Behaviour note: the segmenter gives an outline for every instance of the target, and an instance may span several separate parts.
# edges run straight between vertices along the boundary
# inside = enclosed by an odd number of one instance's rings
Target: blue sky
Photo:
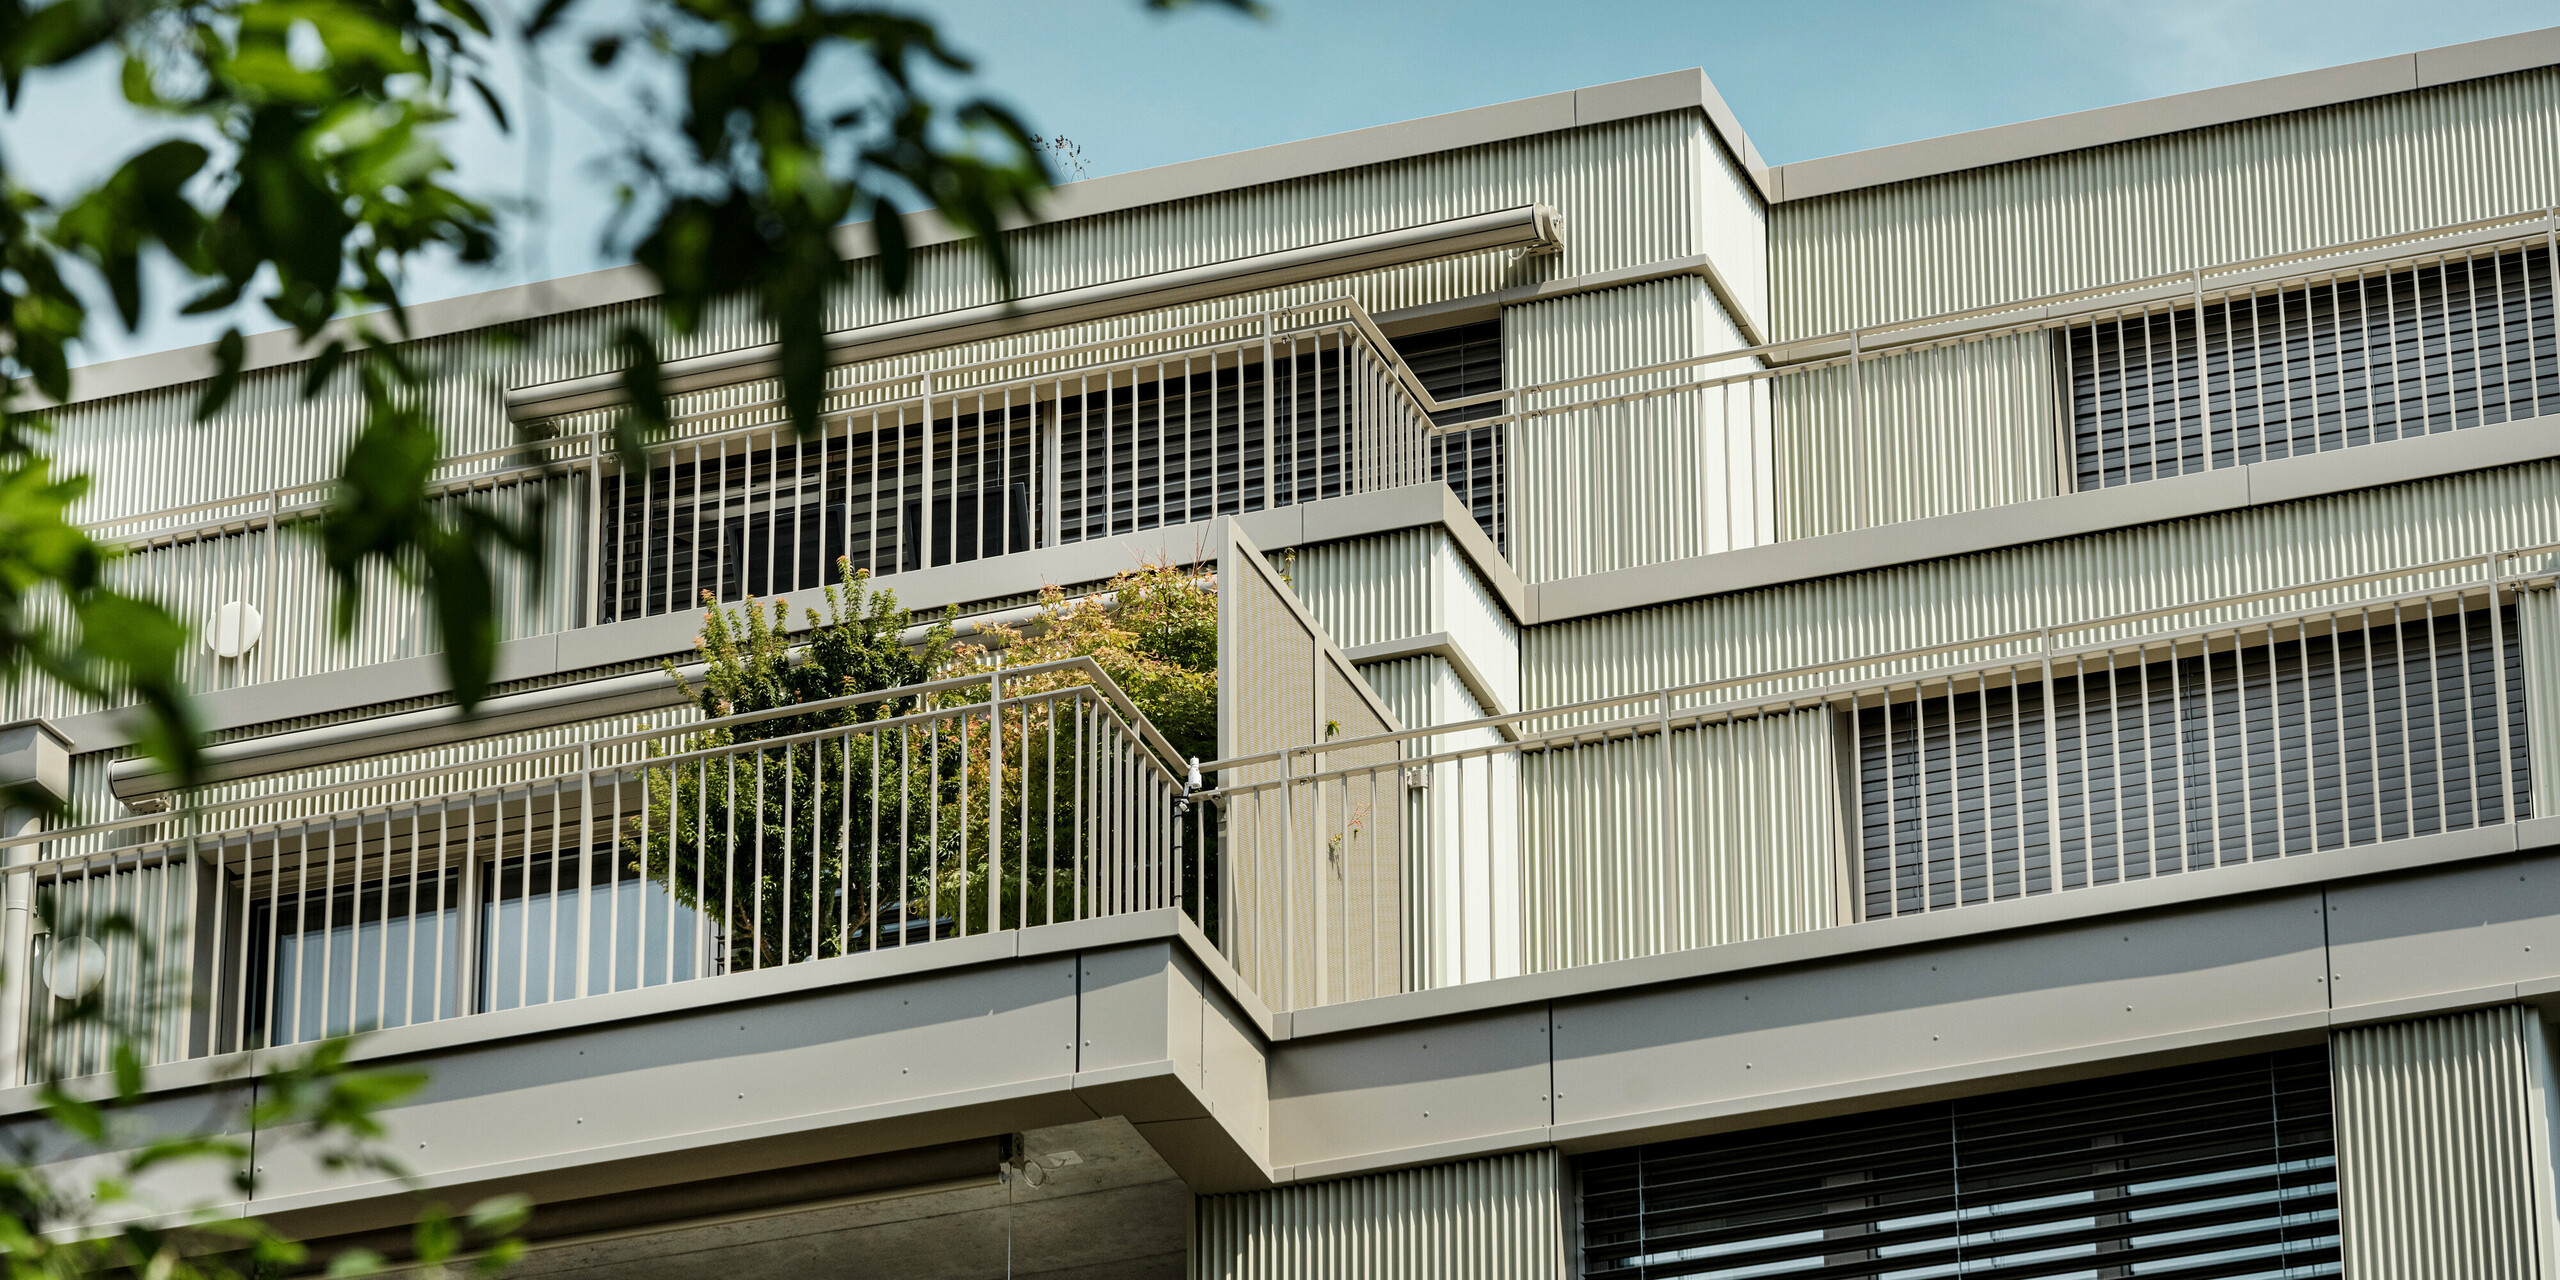
[[[950,39],[979,58],[979,79],[1045,131],[1075,140],[1092,177],[1684,67],[1705,67],[1769,162],[1781,163],[2536,28],[2560,21],[2560,7],[2503,0],[2434,0],[2417,22],[2405,0],[2151,0],[2137,4],[2068,0],[1939,0],[1935,4],[1797,0],[1785,4],[1658,0],[1272,0],[1267,21],[1203,11],[1168,17],[1143,13],[1134,0],[951,0],[913,6],[941,21]],[[575,109],[550,111],[548,165],[532,170],[523,143],[474,124],[460,145],[464,184],[528,211],[509,260],[483,272],[430,264],[409,286],[418,301],[612,264],[600,237],[613,197],[592,162],[601,137]],[[123,111],[104,62],[31,84],[17,114],[0,123],[0,149],[42,189],[62,191],[144,144],[161,126]],[[206,340],[214,327],[160,316],[139,334],[107,333],[88,352],[96,360]]]

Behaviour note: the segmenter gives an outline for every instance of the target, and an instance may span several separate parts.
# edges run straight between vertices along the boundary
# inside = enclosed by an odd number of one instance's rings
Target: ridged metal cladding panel
[[[1543,1150],[1335,1181],[1285,1186],[1262,1192],[1201,1197],[1192,1275],[1200,1280],[1562,1280],[1567,1275],[1564,1237],[1566,1181],[1559,1153]]]
[[[837,385],[1015,355],[1036,369],[1041,351],[1351,294],[1375,311],[1444,300],[1546,279],[1693,255],[1706,246],[1701,197],[1739,182],[1697,113],[1669,113],[1038,228],[1022,235],[1023,292],[1063,289],[1534,202],[1565,210],[1572,230],[1560,255],[1482,254],[1297,285],[1160,312],[848,366],[830,375]],[[205,424],[193,420],[200,383],[79,403],[55,412],[61,465],[95,478],[79,518],[98,521],[326,480],[361,423],[361,399],[352,373],[342,373],[313,398],[302,395],[305,364],[248,373],[224,412]],[[648,303],[620,304],[540,319],[506,342],[471,333],[413,343],[411,354],[430,374],[426,398],[455,454],[500,448],[514,439],[501,402],[504,389],[608,371],[618,364],[616,335],[628,325],[656,334],[670,358],[736,348],[762,340],[760,325],[737,303],[724,303],[694,336],[675,339]],[[259,601],[273,645],[293,658],[206,673],[209,688],[349,667],[436,651],[416,598],[376,574],[352,646],[327,643],[329,586],[314,556],[285,551],[273,602]],[[993,287],[959,246],[923,250],[906,295],[887,299],[861,265],[830,320],[840,329],[993,301]],[[504,639],[566,628],[578,559],[564,506],[542,592],[507,584]],[[742,412],[707,427],[765,419],[771,384],[749,383],[679,397],[679,413]],[[156,552],[167,559],[137,576],[166,580],[192,572],[192,553]],[[1756,227],[1737,234],[1730,211],[1717,219],[1719,253],[1757,240]],[[10,714],[67,715],[86,708],[40,698],[11,706]],[[218,603],[189,590],[172,602],[192,621]]]
[[[1300,600],[1342,648],[1355,648],[1436,633],[1448,633],[1506,701],[1517,701],[1519,628],[1444,529],[1423,528],[1299,548],[1275,560],[1275,567],[1287,573]],[[1439,722],[1405,718],[1407,726]]]
[[[2513,1005],[2458,1015],[2338,1031],[2332,1038],[2341,1238],[2345,1274],[2364,1280],[2540,1280],[2550,1224],[2538,1200],[2535,1162],[2549,1157],[2535,1129],[2545,1125],[2536,1077],[2544,1028],[2531,1008]]]
[[[1532,583],[1683,558],[1768,542],[1774,534],[1768,392],[1759,382],[1614,404],[1573,405],[1637,388],[1638,383],[1623,381],[1530,396],[1526,407],[1544,412],[1515,427],[1518,528],[1511,555],[1523,579]],[[1505,380],[1518,387],[1747,346],[1702,279],[1681,277],[1508,308],[1504,313]],[[1652,385],[1744,372],[1750,366],[1738,361],[1660,377]]]
[[[2528,709],[2560,708],[2560,592],[2547,588],[2527,592],[2519,601],[2520,638],[2525,652],[2526,702]],[[2560,784],[2560,710],[2552,713],[2527,715],[2528,755],[2533,771],[2534,794],[2549,797]]]
[[[1526,706],[1535,708],[2102,618],[2298,584],[2560,542],[2560,463],[2539,463],[2227,513],[1530,628],[1524,637]],[[2343,600],[2380,593],[2369,586],[2337,593]],[[2184,621],[2169,618],[2144,625],[2152,630]]]
[[[1522,861],[1518,846],[1519,765],[1513,757],[1498,755],[1430,766],[1429,786],[1408,788],[1404,797],[1405,856],[1403,862],[1406,985],[1415,990],[1516,975],[1523,971]],[[1421,656],[1362,666],[1361,674],[1407,727],[1476,719],[1486,714],[1444,658]],[[1499,737],[1493,730],[1479,729],[1409,741],[1406,754],[1416,756],[1493,746]]]
[[[1301,547],[1277,557],[1275,566],[1285,573],[1300,600],[1338,645],[1350,649],[1423,635],[1440,629],[1431,568],[1435,537],[1446,539],[1438,530],[1415,528],[1378,536]]]
[[[1552,970],[1830,927],[1845,920],[1834,715],[1818,710],[1760,717],[1672,732],[1669,745],[1670,793],[1663,795],[1664,744],[1657,734],[1531,754],[1522,763],[1522,890],[1527,970]],[[1661,838],[1666,817],[1675,836]]]
[[[1698,113],[1670,113],[1229,192],[1030,230],[1019,235],[1020,292],[1034,295],[1533,203],[1548,203],[1570,219],[1567,245],[1555,255],[1481,254],[1311,284],[1123,321],[1017,337],[838,371],[839,383],[1023,351],[1215,315],[1248,315],[1272,304],[1357,293],[1371,309],[1389,309],[1702,252],[1700,196],[1725,164]],[[359,424],[360,398],[353,375],[344,372],[314,400],[301,396],[304,364],[248,373],[224,412],[201,426],[192,420],[199,384],[80,403],[56,413],[64,462],[98,477],[82,519],[100,519],[326,479]],[[733,349],[763,340],[762,326],[734,299],[688,338],[669,335],[651,303],[618,304],[543,318],[505,342],[470,333],[428,340],[411,349],[431,375],[427,397],[455,453],[497,448],[511,441],[500,398],[506,388],[604,372],[619,366],[615,337],[628,325],[656,334],[670,358]],[[888,298],[864,262],[831,308],[830,328],[850,328],[997,301],[995,288],[963,245],[921,250],[905,294]],[[685,408],[764,400],[770,386],[748,384],[684,398]]]
[[[2059,491],[2056,448],[2059,430],[2052,337],[2030,333],[1865,361],[1854,384],[1845,367],[1779,379],[1768,390],[1775,421],[1777,539],[1790,539],[1981,509],[2052,496]]]
[[[1782,204],[1772,211],[1770,233],[1777,337],[1800,337],[2085,288],[2126,280],[2546,208],[2560,189],[2560,69],[2545,68]]]

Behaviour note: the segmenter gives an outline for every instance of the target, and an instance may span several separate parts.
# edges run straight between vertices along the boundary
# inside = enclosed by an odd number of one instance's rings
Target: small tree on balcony
[[[712,725],[686,739],[684,760],[648,770],[648,814],[626,833],[622,846],[638,872],[658,882],[717,931],[730,968],[758,968],[840,953],[860,944],[851,934],[870,925],[867,908],[857,919],[851,904],[868,903],[878,886],[872,867],[843,856],[843,832],[871,829],[879,774],[897,764],[847,749],[848,739],[823,730],[902,716],[921,709],[918,697],[892,698],[738,723],[731,718],[921,683],[950,659],[953,631],[948,619],[928,630],[917,646],[904,641],[914,621],[892,591],[872,589],[869,572],[839,560],[842,582],[821,588],[824,610],[805,609],[805,646],[790,631],[787,599],[724,610],[705,592],[704,629],[695,642],[705,666],[699,682],[688,682],[672,661],[664,668]]]
[[[1073,838],[1080,826],[1076,751],[1090,745],[1092,699],[1062,705],[1040,697],[1089,682],[1073,671],[1006,679],[1002,758],[989,750],[983,706],[999,670],[1091,656],[1182,754],[1205,754],[1215,737],[1215,579],[1165,565],[1148,565],[1112,581],[1114,607],[1045,590],[1039,618],[1024,628],[989,627],[989,644],[957,645],[948,617],[909,646],[912,615],[843,561],[844,585],[823,588],[824,610],[805,610],[806,632],[787,632],[787,601],[708,609],[697,645],[706,667],[698,683],[667,667],[705,717],[723,721],[688,737],[679,753],[647,768],[647,814],[630,821],[620,843],[630,869],[659,883],[713,928],[731,968],[767,967],[932,936],[1049,921],[1075,908]],[[735,717],[934,681],[969,681],[941,691],[737,723]],[[827,733],[872,722],[884,727],[868,734]]]

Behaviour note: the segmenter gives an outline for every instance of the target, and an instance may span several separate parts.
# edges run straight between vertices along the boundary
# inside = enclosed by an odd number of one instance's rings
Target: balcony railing
[[[159,1061],[285,1044],[359,1030],[408,1026],[1061,922],[1214,902],[1215,872],[1179,827],[1173,751],[1090,659],[1076,659],[665,728],[337,786],[270,795],[228,810],[179,812],[7,840],[10,901],[32,906],[34,925],[6,954],[16,1079],[105,1069],[110,1027],[135,1028]]]
[[[2560,402],[2560,336],[2555,336],[2547,263],[2558,230],[2542,210],[1849,331],[1436,400],[1356,301],[1339,299],[842,387],[817,439],[793,437],[772,403],[725,403],[681,417],[647,466],[624,474],[592,418],[564,418],[554,438],[446,460],[436,484],[548,512],[556,554],[544,581],[502,584],[502,635],[528,636],[696,607],[702,591],[730,600],[817,585],[843,560],[885,576],[1434,480],[1452,486],[1502,553],[1534,578],[1566,570],[1523,541],[1522,431],[1531,423],[1585,422],[1648,403],[1683,402],[1697,411],[1663,430],[1723,433],[1705,499],[1685,505],[1699,525],[1662,542],[1711,550],[1898,519],[1884,489],[1948,483],[1972,493],[1963,449],[1896,454],[1893,408],[1932,352],[2036,335],[2054,343],[2053,491],[2147,479],[2526,418]],[[332,485],[324,481],[100,523],[91,532],[137,551],[115,570],[196,618],[241,601],[265,614],[265,640],[245,658],[205,657],[201,683],[218,688],[331,669],[349,660],[322,625],[327,585],[310,548],[279,532],[319,512]],[[433,639],[393,615],[366,626],[365,637],[400,632],[360,662],[425,652]],[[1797,382],[1778,437],[1753,388]]]
[[[1197,799],[1222,815],[1228,857],[1267,867],[1256,881],[1320,887],[1237,909],[1221,939],[1232,956],[1327,946],[1344,968],[1365,948],[1354,867],[1371,860],[1403,868],[1403,989],[1430,988],[1909,914],[1934,912],[2521,821],[2542,809],[2560,679],[2553,587],[2560,546],[2543,546],[2042,629],[1701,683],[1561,707],[1248,754],[1202,766],[1222,783]],[[1333,986],[1306,984],[1263,993],[1278,1007],[1346,999]]]

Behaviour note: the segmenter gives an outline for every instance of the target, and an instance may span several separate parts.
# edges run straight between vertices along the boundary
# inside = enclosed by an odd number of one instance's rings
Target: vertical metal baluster
[[[2497,713],[2495,755],[2498,770],[2496,786],[2501,820],[2507,823],[2519,821],[2523,816],[2517,804],[2517,790],[2512,762],[2507,652],[2499,563],[2503,553],[2493,552],[2483,558],[2489,585],[2488,608]],[[2523,591],[2518,591],[2520,623]]]
[[[987,863],[987,896],[985,925],[989,932],[1003,928],[1001,912],[1002,850],[1000,826],[1003,809],[1002,773],[1004,764],[1002,725],[1002,654],[1000,650],[993,657],[995,668],[989,679],[989,701],[987,705],[989,778],[987,788],[985,836]]]

